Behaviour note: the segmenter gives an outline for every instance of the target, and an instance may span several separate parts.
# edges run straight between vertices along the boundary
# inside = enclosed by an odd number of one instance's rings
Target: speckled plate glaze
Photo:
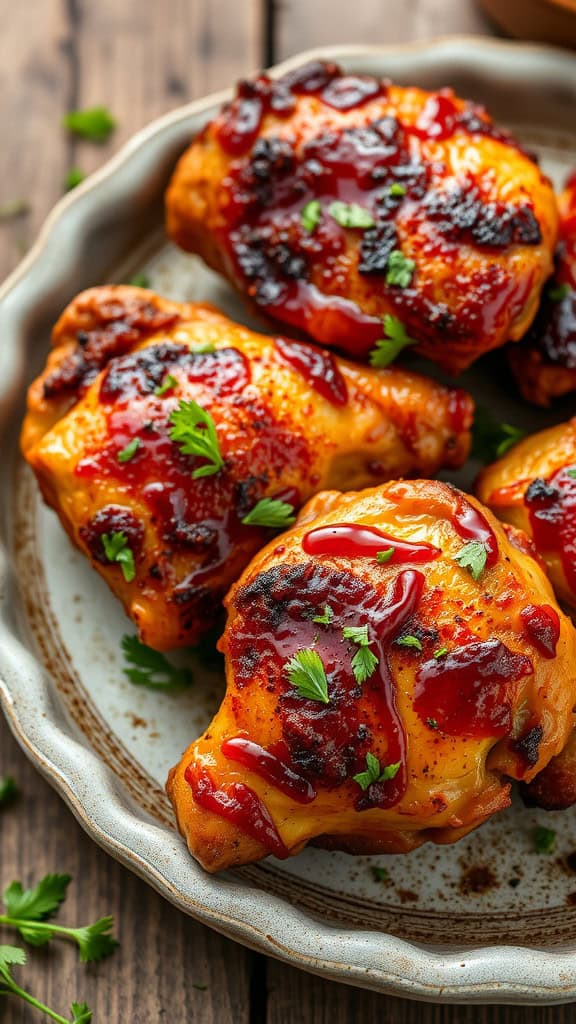
[[[50,325],[73,295],[82,288],[145,270],[156,290],[175,299],[209,299],[234,318],[251,322],[239,298],[199,262],[167,245],[161,229],[162,193],[177,156],[228,95],[220,94],[179,109],[138,134],[111,162],[57,206],[31,253],[0,291],[0,407],[4,436],[0,469],[2,501],[0,572],[0,695],[11,727],[26,752],[59,791],[92,837],[186,912],[247,945],[329,977],[399,995],[439,1001],[553,1003],[576,998],[576,813],[530,812],[516,805],[455,847],[424,847],[405,857],[387,857],[388,880],[376,882],[369,867],[384,860],[310,850],[289,863],[272,861],[217,877],[208,876],[190,858],[176,831],[163,786],[167,771],[193,736],[204,728],[223,694],[223,678],[196,665],[196,686],[178,697],[137,690],[122,675],[120,635],[133,631],[107,588],[69,543],[53,514],[42,506],[33,481],[18,457],[17,440],[26,383],[45,361]],[[473,39],[453,38],[429,44],[386,49],[327,50],[301,56],[274,70],[277,74],[311,56],[326,56],[357,72],[369,72],[432,88],[446,85],[489,106],[497,119],[514,129],[537,154],[558,185],[576,160],[576,58],[561,51]],[[488,398],[497,415],[532,429],[569,416],[569,406],[539,415],[511,399],[504,380],[496,387],[494,362],[489,358],[462,378],[480,400]],[[530,833],[538,822],[558,830],[557,853],[546,857],[535,854]],[[477,468],[473,464],[457,481],[468,486]]]

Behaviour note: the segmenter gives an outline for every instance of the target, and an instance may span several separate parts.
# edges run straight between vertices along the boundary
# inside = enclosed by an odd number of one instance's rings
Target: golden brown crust
[[[484,110],[445,91],[433,94],[360,76],[344,76],[335,65],[316,62],[274,83],[264,76],[239,86],[237,96],[198,136],[178,164],[166,196],[168,234],[181,246],[200,255],[273,317],[304,330],[318,341],[363,359],[381,335],[384,314],[399,317],[419,351],[452,372],[460,371],[485,351],[523,336],[536,314],[542,285],[551,272],[558,216],[551,184],[511,137],[496,128]],[[370,216],[363,226],[344,228],[330,215],[334,200],[360,205]],[[301,214],[311,201],[320,204],[310,221]],[[404,273],[399,279],[389,272],[395,260],[402,262]]]
[[[309,346],[258,335],[228,320],[210,307],[170,302],[147,291],[125,286],[109,286],[84,292],[71,303],[56,325],[46,371],[31,385],[22,437],[22,450],[36,473],[46,501],[55,508],[69,534],[122,601],[145,642],[160,649],[193,643],[220,615],[222,596],[259,547],[273,535],[269,529],[241,523],[261,498],[277,497],[298,507],[321,487],[359,487],[399,475],[436,472],[441,466],[459,466],[467,455],[473,403],[463,391],[446,389],[422,377],[393,369],[379,371],[355,366]],[[199,402],[212,416],[225,465],[215,474],[194,481],[191,474],[203,464],[170,440],[170,415],[182,400]],[[121,564],[106,560],[103,536],[124,534],[135,562],[135,580],[125,580]],[[118,457],[134,441],[138,447],[125,462]]]
[[[227,691],[221,707],[203,737],[191,744],[167,784],[181,829],[194,856],[211,872],[273,854],[287,857],[309,843],[357,852],[405,852],[427,841],[454,842],[510,802],[510,778],[530,780],[563,748],[574,722],[576,636],[569,620],[557,609],[548,580],[530,553],[513,546],[496,520],[477,503],[444,483],[420,481],[387,484],[360,494],[315,496],[293,529],[258,554],[227,596],[228,623],[220,646],[226,657]],[[316,653],[327,675],[326,702],[299,694],[291,683],[286,663],[301,649]],[[378,662],[360,684],[351,662],[359,647],[343,635],[344,626],[367,627],[366,639]],[[459,561],[462,548],[474,538],[487,555],[477,580]],[[370,754],[388,774],[363,788],[354,776],[367,770]],[[393,552],[384,562],[376,558],[376,547]]]

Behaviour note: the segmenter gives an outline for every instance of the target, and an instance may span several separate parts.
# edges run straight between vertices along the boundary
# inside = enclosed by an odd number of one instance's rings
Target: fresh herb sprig
[[[300,697],[321,702],[325,704],[329,704],[328,683],[324,666],[320,655],[315,651],[308,648],[299,651],[285,663],[284,667],[291,685]]]
[[[313,233],[318,225],[322,216],[321,205],[318,200],[313,199],[306,203],[301,212],[301,221],[303,226],[308,233]]]
[[[0,808],[6,806],[14,801],[18,795],[18,788],[16,783],[12,776],[8,775],[0,777]]]
[[[394,778],[400,769],[400,762],[388,765],[382,768],[377,757],[370,752],[366,753],[366,770],[353,776],[354,780],[365,792],[373,783],[387,781]]]
[[[544,826],[539,826],[534,829],[533,836],[535,851],[540,854],[549,854],[554,851],[556,840],[556,832]]]
[[[194,401],[181,400],[177,408],[171,413],[170,420],[171,425],[170,438],[177,443],[183,454],[201,457],[207,460],[206,464],[195,469],[192,473],[192,478],[196,479],[216,474],[223,468],[224,464],[214,422],[210,414]]]
[[[90,1024],[93,1014],[86,1003],[73,1002],[71,1006],[72,1018],[64,1017],[46,1005],[20,986],[12,976],[12,968],[26,965],[27,955],[25,949],[8,945],[0,945],[0,995],[11,995],[16,996],[51,1019],[59,1024]]]
[[[355,203],[348,204],[338,200],[331,203],[329,207],[329,212],[332,218],[341,226],[345,228],[358,229],[366,229],[374,226],[374,220],[370,212],[365,208]]]
[[[246,525],[267,527],[279,529],[284,528],[294,523],[296,518],[294,507],[292,504],[276,499],[268,498],[264,498],[259,500],[250,512],[242,519],[242,523]]]
[[[487,557],[487,550],[485,544],[479,541],[471,541],[462,547],[455,557],[455,561],[463,568],[467,569],[474,580],[478,581],[486,567]]]
[[[404,348],[417,344],[416,339],[411,338],[407,333],[402,322],[397,317],[387,313],[383,319],[385,337],[377,341],[370,354],[370,363],[373,367],[380,368],[386,367],[393,362]]]
[[[386,272],[386,284],[403,288],[407,288],[411,283],[416,265],[414,260],[405,256],[403,252],[398,249],[391,252],[388,258]]]
[[[90,108],[68,112],[63,119],[63,125],[69,132],[92,142],[101,143],[105,142],[116,127],[116,122],[106,107],[97,106]]]
[[[472,429],[472,457],[479,459],[482,463],[489,463],[502,456],[515,444],[525,436],[525,431],[520,428],[508,423],[499,421],[485,408],[477,406],[475,411]]]
[[[122,639],[121,644],[126,663],[123,672],[133,684],[164,692],[177,692],[189,687],[193,682],[193,676],[190,670],[186,668],[177,668],[161,653],[142,643],[137,636],[125,635]]]
[[[5,890],[2,897],[6,913],[0,915],[0,925],[15,928],[26,942],[34,946],[43,946],[55,937],[61,937],[76,943],[83,963],[100,960],[112,953],[118,944],[110,933],[113,925],[113,917],[106,916],[89,925],[75,928],[60,925],[49,919],[55,914],[66,897],[70,876],[63,874],[48,874],[34,887],[24,890],[20,881],[14,881]]]
[[[125,581],[131,583],[135,579],[136,573],[134,554],[129,546],[126,534],[121,532],[103,533],[101,537],[103,549],[106,557],[109,562],[119,564]]]
[[[352,659],[351,665],[357,684],[361,685],[372,676],[379,662],[378,657],[370,650],[370,646],[374,641],[369,640],[367,624],[362,626],[347,626],[342,628],[343,638],[350,641],[358,647]]]

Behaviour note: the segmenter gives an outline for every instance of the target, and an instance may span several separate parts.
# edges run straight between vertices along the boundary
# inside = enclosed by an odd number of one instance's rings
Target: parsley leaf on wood
[[[202,457],[207,460],[207,464],[195,469],[192,473],[192,479],[209,476],[217,473],[222,469],[224,462],[220,452],[219,442],[214,422],[210,414],[200,406],[197,402],[181,400],[178,406],[172,413],[170,417],[171,428],[170,433],[170,439],[177,443],[183,454]]]
[[[401,762],[398,762],[381,768],[379,760],[370,751],[366,755],[366,770],[353,776],[353,780],[360,786],[363,791],[367,790],[372,783],[386,781],[395,777],[399,770]]]
[[[467,568],[473,579],[478,581],[486,566],[487,556],[487,550],[485,544],[479,541],[471,541],[465,545],[461,549],[455,556],[455,561],[463,568]]]
[[[129,583],[135,579],[136,572],[133,552],[128,544],[128,540],[125,533],[121,532],[114,532],[110,533],[103,533],[101,537],[103,547],[106,558],[109,562],[119,564],[125,581]]]
[[[71,167],[66,175],[64,186],[66,191],[71,191],[84,181],[86,176],[83,171],[76,167]]]
[[[329,702],[327,677],[323,663],[318,653],[311,649],[304,649],[297,652],[284,666],[288,676],[290,684],[296,691],[300,697],[318,701],[327,704]]]
[[[329,207],[329,212],[333,219],[341,226],[345,228],[353,228],[366,229],[374,226],[374,219],[368,210],[361,206],[355,203],[348,204],[341,201],[333,201]]]
[[[193,683],[193,676],[189,669],[175,667],[163,654],[144,644],[136,636],[124,635],[121,642],[124,655],[127,665],[123,670],[128,679],[134,684],[165,692],[172,692],[184,689]]]
[[[403,349],[417,343],[416,339],[411,338],[407,333],[401,321],[393,315],[386,314],[383,319],[385,337],[377,341],[370,354],[370,363],[373,367],[380,368],[386,367],[395,360]]]
[[[22,948],[5,945],[0,945],[0,995],[15,995],[59,1024],[89,1024],[93,1016],[86,1003],[81,1004],[74,1002],[71,1007],[72,1021],[66,1018],[39,1001],[16,982],[12,975],[11,968],[15,966],[22,966],[26,964],[27,958],[26,952]]]
[[[260,526],[274,528],[281,528],[286,527],[294,523],[296,518],[294,514],[294,506],[286,502],[276,499],[268,498],[264,498],[259,500],[251,511],[242,519],[242,524],[247,525]]]
[[[0,807],[5,806],[13,801],[18,796],[18,788],[15,781],[11,776],[7,775],[7,776],[0,777]]]
[[[106,107],[100,106],[82,110],[72,111],[66,114],[63,119],[64,127],[70,132],[90,141],[101,143],[106,141],[116,126],[116,122]]]

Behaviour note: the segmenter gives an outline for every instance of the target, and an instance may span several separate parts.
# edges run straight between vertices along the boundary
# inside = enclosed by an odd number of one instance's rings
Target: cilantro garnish
[[[323,613],[313,617],[312,621],[321,624],[326,625],[330,625],[334,618],[334,613],[331,607],[326,603],[323,608]]]
[[[386,781],[395,777],[400,768],[401,761],[381,768],[379,760],[369,751],[366,755],[366,770],[353,776],[353,780],[360,786],[363,791],[367,790],[373,783]]]
[[[110,934],[113,923],[112,916],[103,917],[90,925],[77,928],[67,927],[55,923],[50,919],[58,910],[60,905],[66,897],[70,876],[63,874],[48,874],[35,887],[25,890],[19,881],[15,881],[5,890],[3,897],[6,913],[0,916],[0,924],[15,928],[26,942],[34,946],[46,945],[53,937],[61,937],[75,942],[79,950],[81,962],[97,961],[111,954],[118,944]]]
[[[120,565],[124,579],[129,583],[134,580],[136,573],[134,557],[133,553],[128,544],[128,540],[125,533],[121,532],[103,533],[101,537],[104,552],[106,557],[109,562],[116,563]]]
[[[368,625],[358,627],[354,626],[343,627],[343,637],[355,644],[358,648],[352,659],[351,665],[357,684],[361,685],[373,674],[379,662],[378,657],[370,650],[370,646],[373,641],[370,641],[368,635]]]
[[[576,479],[576,468],[571,468],[566,470],[566,474],[569,478],[574,479]]]
[[[487,556],[487,550],[485,544],[479,541],[471,541],[465,545],[461,549],[455,556],[455,561],[463,568],[467,568],[474,580],[478,581],[486,566]]]
[[[426,718],[425,721],[429,728],[434,729],[432,730],[437,730],[439,727],[437,720],[433,718]]]
[[[178,385],[178,381],[172,374],[166,374],[163,379],[160,385],[155,388],[154,393],[156,396],[160,397],[169,391],[174,389]]]
[[[284,666],[288,676],[290,684],[296,691],[300,697],[318,701],[327,704],[329,702],[327,678],[323,663],[318,653],[311,649],[304,649],[297,652]]]
[[[443,646],[434,651],[433,656],[436,659],[438,659],[445,656],[449,651],[448,647]]]
[[[283,528],[293,524],[295,522],[294,505],[277,499],[267,498],[259,500],[252,510],[242,519],[242,523],[246,525],[258,526],[274,528]]]
[[[101,143],[106,141],[116,126],[116,122],[107,109],[101,105],[91,108],[69,112],[63,118],[64,127],[70,132],[90,141]]]
[[[83,171],[76,167],[71,167],[66,175],[64,185],[66,191],[71,191],[84,181],[86,176]]]
[[[388,194],[391,196],[405,196],[407,192],[406,188],[400,182],[395,182],[391,184],[388,190]]]
[[[533,838],[535,851],[540,854],[548,854],[554,852],[556,837],[556,832],[543,826],[539,826],[534,829]]]
[[[370,870],[374,881],[379,882],[387,881],[389,877],[388,869],[379,866],[371,865]]]
[[[311,200],[302,208],[301,215],[301,222],[306,231],[313,233],[317,226],[321,218],[321,203],[317,200]]]
[[[502,456],[519,440],[525,436],[525,431],[510,424],[496,420],[487,409],[477,406],[475,412],[472,430],[472,456],[485,463],[490,462]]]
[[[170,421],[172,428],[170,432],[170,438],[179,445],[180,450],[183,454],[203,457],[208,460],[206,465],[196,468],[192,473],[192,479],[209,476],[217,473],[222,469],[224,462],[220,452],[219,444],[214,422],[210,414],[200,406],[197,402],[181,400],[178,406],[171,414]]]
[[[387,366],[394,361],[401,351],[406,347],[417,343],[416,339],[409,337],[401,321],[393,315],[386,314],[383,319],[385,337],[377,341],[370,354],[370,364],[374,367],[382,368]]]
[[[135,437],[121,450],[117,453],[117,460],[121,463],[125,463],[131,460],[136,454],[141,445],[141,441],[139,437]]]
[[[568,283],[564,283],[550,287],[547,292],[547,297],[553,302],[561,302],[572,290]]]
[[[329,213],[338,224],[345,228],[351,228],[366,229],[374,226],[374,219],[368,210],[361,206],[355,203],[348,204],[341,201],[333,201],[329,207]]]
[[[413,635],[405,635],[396,639],[396,644],[400,646],[408,647],[413,648],[420,652],[421,652],[423,648],[422,643],[419,638]]]
[[[127,283],[132,286],[146,289],[150,287],[150,279],[148,275],[143,272],[138,272],[131,276]]]
[[[11,776],[7,775],[0,778],[0,807],[5,806],[15,800],[18,795],[18,788],[14,779]]]
[[[393,250],[390,254],[387,262],[386,283],[389,285],[405,288],[409,286],[416,266],[415,261],[405,256],[401,250]]]
[[[377,552],[376,559],[379,564],[385,564],[390,561],[395,551],[394,546]]]
[[[134,635],[124,635],[121,642],[124,655],[127,665],[123,670],[128,679],[134,684],[165,692],[176,692],[189,686],[194,682],[192,674],[188,668],[176,668],[163,654],[144,644]]]

